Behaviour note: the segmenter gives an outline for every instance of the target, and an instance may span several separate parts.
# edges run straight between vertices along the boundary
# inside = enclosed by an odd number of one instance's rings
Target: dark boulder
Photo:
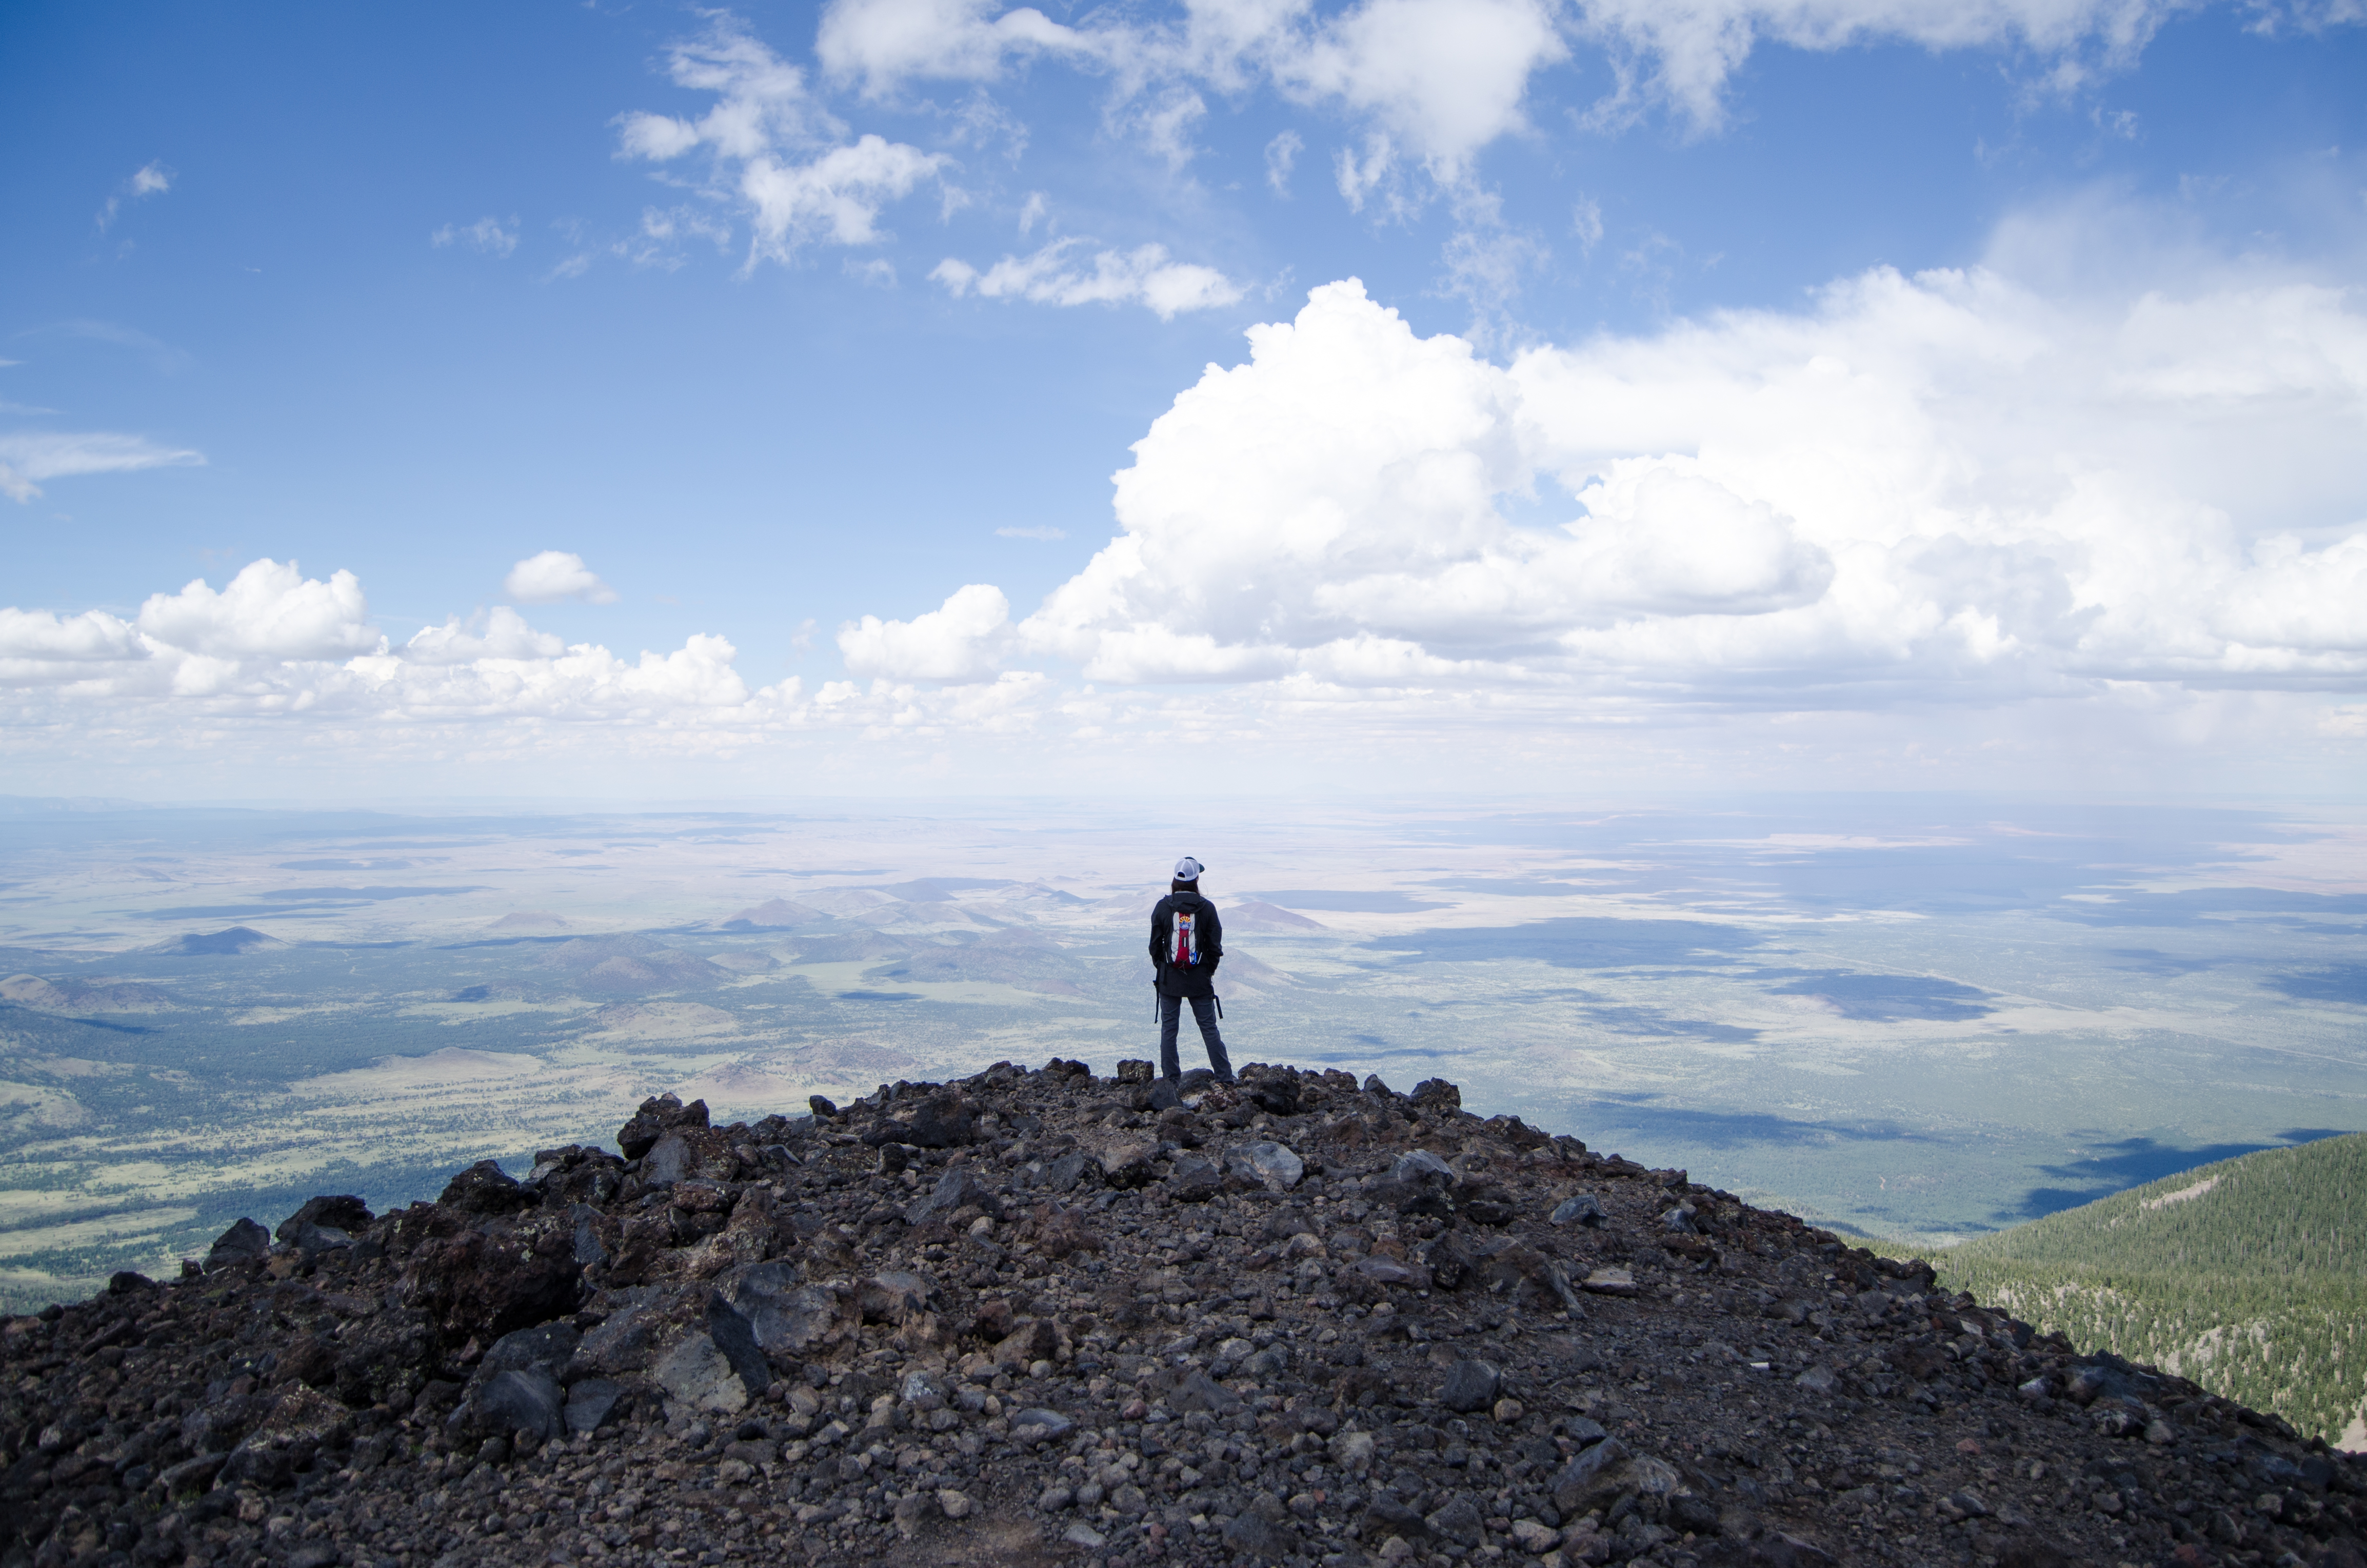
[[[1295,1074],[1277,1074],[1242,1085],[1248,1098],[1261,1109],[1276,1116],[1295,1116],[1300,1112],[1301,1085]]]
[[[978,1142],[978,1108],[956,1089],[941,1089],[924,1096],[910,1107],[899,1102],[889,1115],[861,1134],[867,1146],[895,1142],[924,1149],[954,1147]]]
[[[1182,1153],[1174,1158],[1166,1184],[1168,1194],[1178,1201],[1199,1202],[1214,1198],[1223,1187],[1223,1173],[1213,1162],[1195,1154]]]
[[[1434,1535],[1467,1548],[1478,1546],[1483,1535],[1486,1521],[1478,1506],[1467,1492],[1458,1494],[1426,1517],[1426,1522]]]
[[[752,1397],[761,1396],[773,1381],[770,1367],[750,1319],[721,1293],[710,1292],[705,1306],[707,1332]]]
[[[312,1197],[278,1226],[275,1233],[278,1241],[295,1243],[300,1230],[307,1223],[357,1236],[372,1223],[374,1215],[361,1198],[352,1195],[324,1195]]]
[[[537,1196],[502,1170],[497,1162],[481,1160],[452,1178],[437,1200],[442,1206],[467,1213],[492,1216],[515,1213],[534,1204]]]
[[[497,1433],[523,1432],[540,1441],[563,1434],[567,1429],[564,1398],[556,1381],[545,1370],[538,1369],[499,1370],[479,1386],[467,1410],[470,1422],[481,1429]]]
[[[1401,1538],[1410,1544],[1434,1539],[1435,1533],[1429,1522],[1418,1510],[1387,1499],[1377,1499],[1366,1506],[1363,1516],[1362,1531],[1365,1540],[1377,1543],[1393,1535]]]
[[[1451,1291],[1458,1289],[1478,1270],[1480,1261],[1470,1250],[1460,1233],[1449,1230],[1423,1247],[1421,1259],[1430,1268],[1435,1288]]]
[[[1256,1562],[1279,1562],[1293,1556],[1297,1544],[1293,1533],[1255,1511],[1247,1511],[1234,1517],[1222,1528],[1222,1540],[1237,1553]]]
[[[1434,1078],[1419,1083],[1409,1096],[1418,1108],[1437,1110],[1460,1110],[1462,1103],[1458,1085],[1447,1081]]]
[[[1070,1149],[1048,1164],[1039,1184],[1056,1193],[1067,1194],[1082,1183],[1098,1184],[1104,1176],[1101,1162],[1093,1154],[1082,1149]]]
[[[240,1218],[213,1243],[204,1264],[206,1271],[260,1259],[268,1255],[271,1239],[269,1233],[251,1218]]]
[[[964,1208],[973,1208],[991,1217],[1001,1218],[1004,1210],[997,1195],[968,1169],[955,1169],[945,1172],[930,1193],[913,1201],[903,1212],[907,1224],[918,1227],[931,1219],[944,1219]]]
[[[1182,1377],[1169,1394],[1167,1403],[1171,1410],[1182,1413],[1205,1412],[1219,1415],[1230,1415],[1244,1408],[1241,1397],[1215,1381],[1205,1372],[1195,1369]]]
[[[619,1413],[626,1390],[622,1383],[605,1378],[584,1378],[569,1388],[563,1416],[567,1430],[572,1435],[593,1432],[615,1420]]]
[[[449,1226],[448,1210],[445,1224],[435,1224],[413,1251],[403,1287],[405,1301],[422,1310],[448,1345],[458,1346],[472,1337],[484,1341],[574,1312],[582,1292],[581,1268],[574,1259],[574,1225],[566,1215],[539,1215],[516,1220],[487,1219],[471,1225]]]
[[[563,1375],[581,1341],[581,1334],[570,1321],[557,1321],[534,1327],[516,1330],[502,1336],[485,1353],[474,1375],[481,1381],[503,1371],[540,1371],[555,1381]]]
[[[666,1132],[685,1128],[706,1129],[708,1125],[708,1109],[702,1099],[685,1106],[675,1096],[669,1094],[644,1099],[637,1113],[619,1129],[617,1143],[627,1160],[641,1158]]]

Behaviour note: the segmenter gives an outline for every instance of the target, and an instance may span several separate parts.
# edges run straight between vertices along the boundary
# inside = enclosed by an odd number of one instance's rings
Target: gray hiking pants
[[[1234,1077],[1227,1051],[1219,1031],[1215,1001],[1210,997],[1194,997],[1189,999],[1211,1066],[1219,1080],[1229,1081]],[[1181,1077],[1178,1043],[1182,1005],[1185,999],[1161,994],[1158,997],[1161,1025],[1160,1057],[1162,1075],[1172,1081]]]

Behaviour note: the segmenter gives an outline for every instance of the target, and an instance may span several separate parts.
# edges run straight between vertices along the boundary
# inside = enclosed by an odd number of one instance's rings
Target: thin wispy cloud
[[[166,192],[171,188],[176,175],[160,162],[152,161],[130,176],[119,188],[107,199],[96,220],[98,230],[103,233],[110,228],[125,204]]]
[[[190,366],[192,357],[185,350],[143,331],[116,322],[91,318],[74,318],[27,329],[17,334],[17,337],[35,340],[56,339],[87,341],[136,350],[148,355],[153,367],[162,371],[178,371]]]
[[[42,483],[68,477],[135,472],[162,467],[203,465],[206,458],[198,450],[160,445],[141,436],[112,432],[19,431],[0,432],[0,493],[23,505],[43,494]]]
[[[437,248],[447,248],[457,245],[499,258],[505,258],[515,253],[520,242],[520,230],[517,218],[514,215],[505,222],[489,215],[464,226],[447,223],[429,234],[430,244]]]

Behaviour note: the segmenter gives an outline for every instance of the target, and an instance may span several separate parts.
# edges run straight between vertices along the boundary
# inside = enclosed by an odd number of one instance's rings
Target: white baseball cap
[[[1202,863],[1193,857],[1185,856],[1177,862],[1173,874],[1175,881],[1196,881],[1204,869]]]

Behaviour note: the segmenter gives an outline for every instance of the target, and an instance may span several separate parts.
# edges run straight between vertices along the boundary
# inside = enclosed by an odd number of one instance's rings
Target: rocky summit
[[[668,1096],[646,1102],[609,1149],[547,1150],[521,1181],[487,1161],[455,1176],[438,1200],[378,1216],[355,1197],[316,1197],[272,1229],[243,1220],[169,1283],[119,1274],[101,1297],[6,1322],[0,1355],[0,1565],[215,1563],[287,1568],[775,1562],[1399,1564],[2243,1563],[2361,1568],[2367,1475],[2358,1461],[2155,1369],[2093,1356],[1795,1219],[1505,1118],[1466,1113],[1455,1087],[1252,1066],[1233,1085],[1055,1060],[726,1127]]]

